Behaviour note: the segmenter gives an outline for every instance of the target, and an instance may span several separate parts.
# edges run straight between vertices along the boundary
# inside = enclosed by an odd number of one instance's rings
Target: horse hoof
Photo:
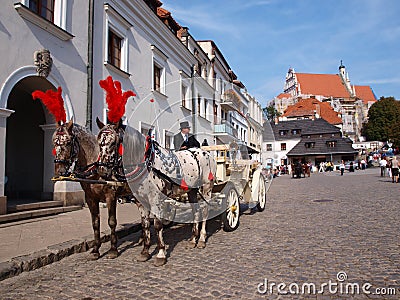
[[[98,260],[100,256],[99,252],[91,252],[88,257],[88,260]]]
[[[204,249],[206,246],[206,242],[202,241],[199,241],[197,245],[197,248],[202,249]]]
[[[106,258],[109,259],[114,259],[118,257],[118,251],[116,250],[109,250],[106,255]]]
[[[149,257],[151,257],[149,253],[144,254],[142,253],[137,257],[137,261],[140,262],[145,262],[151,258]]]
[[[167,260],[166,258],[160,258],[156,257],[154,263],[155,266],[158,267],[162,266],[166,264]]]
[[[187,243],[187,248],[195,248],[196,246],[196,242],[189,240]]]

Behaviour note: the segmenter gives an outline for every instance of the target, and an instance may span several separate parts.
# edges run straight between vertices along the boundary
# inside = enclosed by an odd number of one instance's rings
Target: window
[[[213,106],[214,110],[213,108],[214,119],[214,123],[216,124],[218,120],[218,106],[219,105],[215,104],[215,99],[213,102],[214,104]]]
[[[201,116],[200,115],[201,109],[201,97],[202,96],[198,95],[197,104],[197,115]]]
[[[153,81],[153,89],[156,91],[161,92],[161,77],[162,71],[161,67],[156,64],[154,64],[153,69],[153,76],[154,74]]]
[[[314,148],[315,146],[315,142],[306,142],[305,145],[306,148]]]
[[[29,9],[44,18],[53,23],[54,19],[54,1],[56,0],[29,0]]]
[[[104,65],[112,71],[123,77],[127,78],[131,75],[128,72],[128,41],[127,34],[129,29],[132,25],[123,17],[111,6],[108,4],[104,4],[104,9],[106,13],[105,25],[106,29],[104,59]]]
[[[156,91],[161,94],[165,96],[166,94],[166,79],[165,68],[167,64],[167,61],[168,57],[158,48],[154,45],[151,45],[152,52],[153,56],[153,64],[152,68],[153,84],[152,82],[153,91]]]
[[[336,147],[336,141],[327,141],[326,144],[328,148],[332,148]]]
[[[120,69],[121,69],[121,58],[122,42],[122,38],[121,38],[115,33],[111,30],[109,30],[108,35],[108,58],[107,62]]]
[[[142,122],[140,122],[140,131],[143,135],[147,136],[149,133],[150,130],[150,135],[153,140],[157,140],[157,132],[154,127],[146,123]]]
[[[281,143],[281,151],[286,151],[286,143]]]
[[[301,129],[292,129],[292,134],[295,135],[299,135],[301,133]]]
[[[74,36],[69,32],[72,26],[67,17],[71,14],[71,7],[67,5],[68,0],[21,0],[14,4],[14,7],[20,16],[26,20],[34,24],[63,41],[71,40]]]
[[[164,147],[167,149],[172,149],[173,147],[173,140],[174,134],[170,132],[165,130],[164,133]]]
[[[188,90],[186,86],[182,85],[181,92],[182,90],[181,99],[181,106],[183,107],[187,107],[186,99],[187,97],[187,90]]]
[[[206,99],[204,99],[204,113],[203,117],[206,118],[207,118],[208,112],[208,100]]]
[[[279,133],[280,136],[284,136],[287,135],[288,131],[289,130],[280,130]]]
[[[272,144],[266,144],[266,151],[272,151]]]

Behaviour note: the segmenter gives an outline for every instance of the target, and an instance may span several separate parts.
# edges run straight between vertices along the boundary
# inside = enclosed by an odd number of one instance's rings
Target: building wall
[[[55,20],[67,33],[62,38],[49,32],[55,28],[45,23],[49,29],[44,29],[27,19],[30,15],[24,7],[12,1],[5,1],[0,12],[1,27],[0,40],[0,53],[3,58],[0,75],[0,117],[0,123],[3,128],[0,135],[0,143],[2,148],[0,152],[0,196],[4,195],[5,169],[5,149],[7,129],[7,117],[12,114],[18,114],[18,110],[14,112],[8,110],[8,100],[11,92],[17,83],[22,80],[32,78],[27,84],[30,89],[35,88],[32,84],[36,81],[37,74],[33,56],[35,51],[43,49],[49,49],[53,62],[51,72],[37,88],[48,88],[61,86],[63,90],[63,96],[66,102],[67,118],[73,118],[75,122],[84,124],[86,120],[86,77],[87,55],[87,30],[81,30],[88,27],[88,14],[82,14],[82,11],[88,11],[88,2],[84,0],[77,0],[73,2],[63,0],[56,3]],[[53,118],[46,116],[46,123],[41,127],[44,132],[44,140],[43,159],[45,163],[43,177],[43,191],[48,194],[54,189],[50,179],[52,175],[51,136],[54,127],[49,126],[54,123]],[[22,0],[22,4],[29,5],[27,0]],[[27,127],[31,124],[22,124]]]

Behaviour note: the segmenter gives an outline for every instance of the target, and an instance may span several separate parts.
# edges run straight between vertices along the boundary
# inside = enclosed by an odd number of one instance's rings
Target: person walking
[[[341,172],[341,176],[343,176],[345,169],[345,165],[343,160],[342,160],[339,166],[340,172]]]
[[[386,172],[387,164],[386,158],[382,158],[379,163],[381,171],[381,177],[385,177],[386,176]]]
[[[391,167],[392,179],[392,183],[398,183],[399,169],[399,161],[398,161],[396,156],[395,155],[391,162]]]

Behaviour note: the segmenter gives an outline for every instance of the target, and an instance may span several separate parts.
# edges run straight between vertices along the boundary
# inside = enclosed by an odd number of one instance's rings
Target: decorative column
[[[52,136],[56,128],[56,124],[47,124],[43,125],[39,125],[44,132],[43,163],[43,191],[42,198],[47,200],[53,198],[54,184],[51,179],[54,175],[54,158],[52,154]]]
[[[5,180],[5,166],[6,156],[5,158],[6,152],[6,119],[15,111],[3,108],[0,108],[0,164],[0,214],[6,214],[7,212],[7,198],[4,194]]]

